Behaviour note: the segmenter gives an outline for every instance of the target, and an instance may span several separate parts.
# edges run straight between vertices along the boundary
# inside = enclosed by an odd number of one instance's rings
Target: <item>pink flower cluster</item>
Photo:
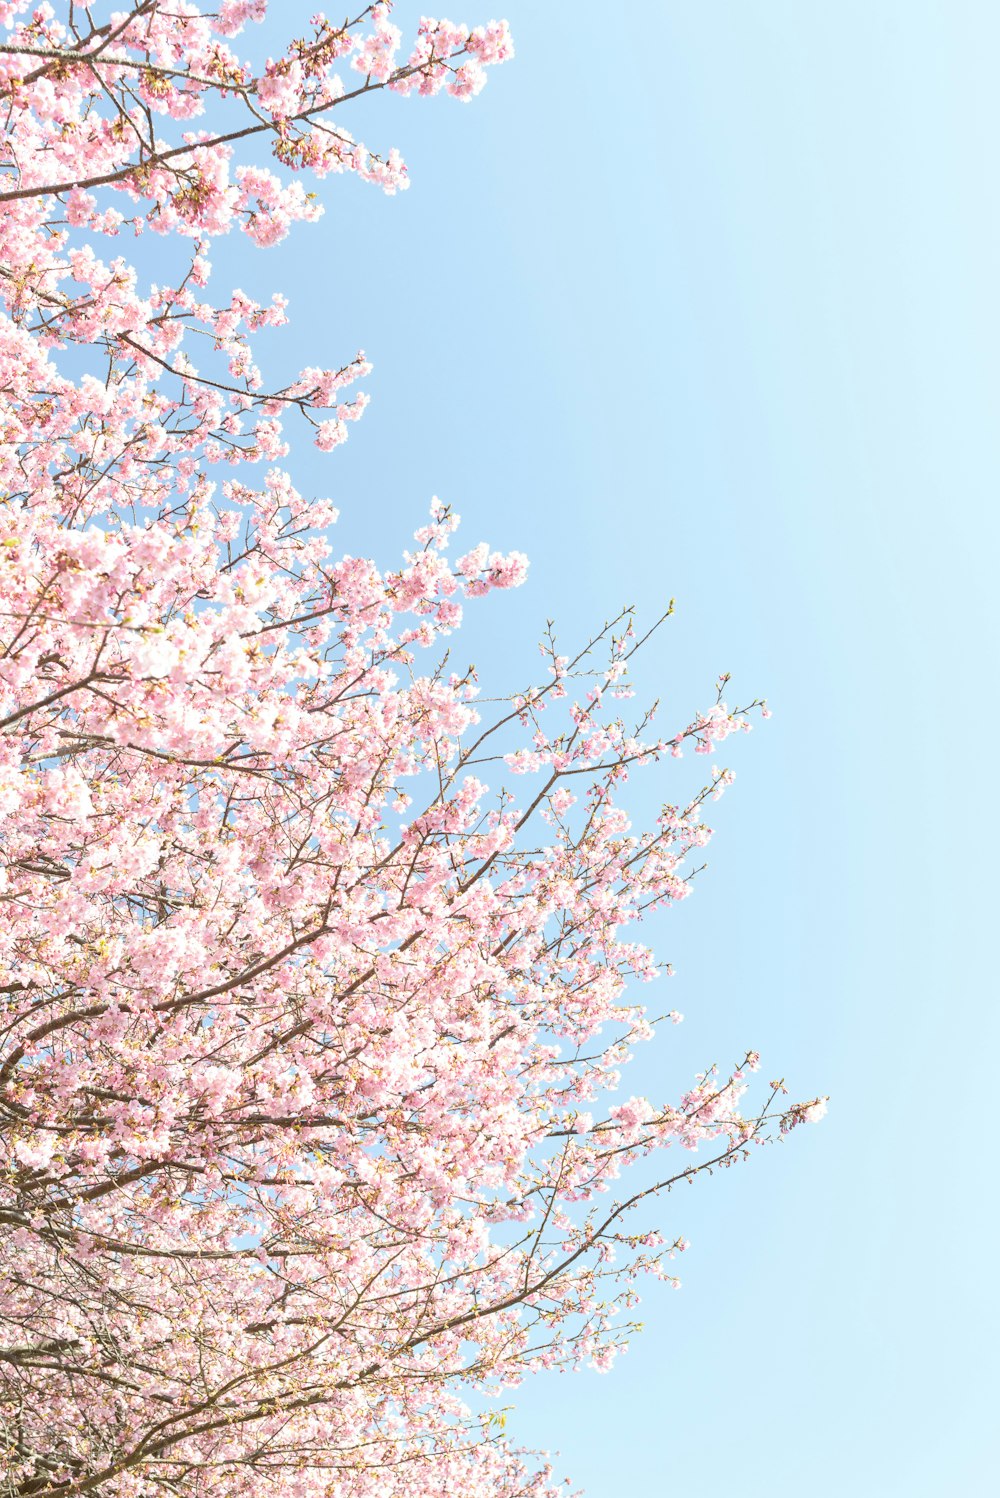
[[[750,1142],[823,1112],[824,1100],[744,1114],[742,1072],[705,1074],[675,1103],[614,1099],[630,1049],[653,1033],[631,986],[658,973],[636,923],[689,894],[689,858],[709,840],[701,809],[730,771],[638,832],[616,798],[633,767],[651,765],[692,737],[706,751],[749,720],[721,703],[672,738],[620,717],[637,635],[627,612],[573,654],[543,640],[546,678],[484,716],[474,671],[451,670],[444,649],[467,601],[519,585],[528,562],[482,543],[452,558],[457,517],[438,500],[399,565],[387,570],[332,548],[333,505],[302,496],[285,470],[289,415],[308,424],[320,449],[337,447],[364,410],[365,355],[269,383],[258,364],[258,334],[286,322],[285,298],[211,297],[211,239],[238,227],[264,247],[321,211],[295,172],[351,171],[390,190],[406,184],[400,157],[371,155],[343,130],[341,106],[378,88],[469,97],[512,51],[507,25],[422,21],[406,62],[385,2],[345,24],[321,16],[275,60],[237,56],[229,42],[266,15],[264,0],[226,0],[216,9],[138,1],[102,22],[83,6],[1,4],[0,81],[7,123],[0,223],[0,578],[0,815],[0,1269],[6,1330],[0,1355],[0,1461],[13,1493],[144,1498],[156,1487],[204,1498],[445,1498],[555,1494],[550,1467],[516,1451],[466,1397],[510,1388],[534,1368],[613,1361],[639,1274],[659,1274],[684,1241],[628,1228],[630,1205],[610,1195],[622,1169],[642,1155],[685,1152],[647,1195],[742,1155]],[[148,231],[159,235],[155,282],[125,253],[103,254]],[[247,140],[270,146],[275,167],[239,157]]]

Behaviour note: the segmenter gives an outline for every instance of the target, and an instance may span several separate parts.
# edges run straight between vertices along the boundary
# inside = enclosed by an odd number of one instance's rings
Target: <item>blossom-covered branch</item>
[[[399,154],[373,155],[345,132],[342,112],[377,90],[468,99],[512,49],[507,25],[421,20],[407,51],[384,2],[338,24],[319,16],[278,58],[255,64],[232,49],[245,24],[264,19],[264,0],[225,0],[213,15],[184,0],[148,0],[100,19],[96,7],[2,4],[0,86],[6,117],[0,233],[0,570],[0,799],[5,820],[0,875],[0,1494],[207,1498],[550,1495],[553,1474],[507,1444],[498,1418],[472,1415],[467,1392],[503,1390],[537,1367],[609,1362],[627,1334],[639,1274],[664,1274],[685,1240],[662,1238],[635,1215],[640,1203],[823,1111],[823,1099],[788,1105],[779,1083],[750,1111],[740,1109],[755,1054],[726,1075],[709,1068],[676,1102],[614,1101],[630,1048],[653,1031],[630,985],[656,976],[656,962],[631,929],[647,912],[683,899],[708,833],[703,806],[731,781],[728,769],[638,833],[616,798],[632,769],[718,746],[764,706],[722,702],[659,734],[651,712],[623,719],[638,636],[628,609],[570,656],[545,637],[546,679],[497,704],[479,703],[475,673],[451,671],[445,650],[466,603],[521,582],[527,560],[480,544],[453,555],[457,518],[438,501],[399,565],[388,571],[332,549],[333,506],[303,498],[284,469],[288,420],[310,424],[321,449],[336,447],[365,407],[363,354],[269,384],[254,361],[254,335],[285,320],[285,301],[209,295],[211,239],[237,228],[264,247],[321,210],[297,174],[355,173],[391,192],[407,184]],[[169,236],[174,272],[154,285],[115,246],[145,232]],[[673,1148],[653,1187],[614,1196],[623,1167]],[[235,156],[265,141],[273,166]]]

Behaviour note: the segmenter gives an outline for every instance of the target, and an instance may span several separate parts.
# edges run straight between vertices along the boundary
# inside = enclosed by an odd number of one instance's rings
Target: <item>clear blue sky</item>
[[[327,217],[269,256],[238,256],[246,290],[290,290],[293,327],[273,348],[288,365],[370,354],[372,406],[346,448],[326,458],[303,447],[290,464],[304,490],[337,497],[344,550],[395,556],[437,492],[465,517],[464,535],[529,552],[530,584],[475,611],[460,653],[505,687],[535,667],[539,625],[553,613],[569,640],[629,599],[649,615],[675,594],[680,610],[639,675],[682,724],[727,669],[739,700],[766,693],[775,717],[725,755],[738,783],[716,810],[711,865],[692,899],[652,933],[679,975],[656,998],[688,1016],[636,1064],[626,1090],[675,1095],[700,1065],[756,1046],[799,1096],[833,1095],[826,1122],[665,1204],[663,1227],[690,1237],[681,1293],[648,1293],[645,1334],[612,1374],[541,1379],[521,1390],[514,1436],[560,1452],[558,1466],[596,1498],[738,1491],[746,1498],[911,1498],[996,1492],[997,1313],[994,1128],[996,865],[997,480],[1000,473],[1000,6],[963,0],[667,0],[617,7],[586,0],[506,0],[519,54],[472,105],[381,100],[349,119],[369,145],[402,147],[414,187],[395,201],[353,183],[326,183]],[[658,771],[641,793],[649,807],[688,788],[696,764]],[[400,0],[404,28],[420,10]]]

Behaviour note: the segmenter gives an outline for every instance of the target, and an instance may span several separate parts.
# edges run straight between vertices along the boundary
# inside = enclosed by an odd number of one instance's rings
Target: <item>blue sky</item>
[[[594,1498],[740,1490],[744,1498],[992,1492],[998,1451],[993,1130],[997,809],[991,762],[995,741],[1000,355],[999,8],[963,0],[719,0],[612,8],[586,0],[507,0],[518,53],[472,105],[379,99],[348,122],[373,147],[401,146],[414,186],[394,201],[352,182],[326,184],[327,216],[268,256],[219,244],[215,261],[235,253],[247,291],[290,291],[293,326],[272,347],[286,365],[340,361],[362,345],[374,362],[372,405],[346,448],[326,457],[302,446],[290,462],[301,489],[337,498],[344,550],[393,558],[438,493],[465,517],[463,535],[530,553],[530,583],[473,611],[457,651],[500,688],[522,684],[547,615],[571,641],[628,600],[651,616],[673,595],[679,610],[640,668],[639,684],[681,726],[730,670],[735,700],[767,694],[775,716],[724,756],[738,780],[712,817],[718,832],[695,896],[651,932],[678,975],[655,1001],[688,1017],[636,1063],[625,1090],[675,1096],[698,1067],[755,1046],[800,1097],[831,1093],[829,1118],[735,1171],[668,1199],[661,1225],[690,1238],[681,1292],[649,1291],[645,1333],[611,1375],[544,1378],[521,1389],[514,1437],[561,1453],[557,1464]],[[639,813],[690,789],[698,764],[661,768],[636,793]],[[406,29],[420,9],[400,1],[396,17]]]

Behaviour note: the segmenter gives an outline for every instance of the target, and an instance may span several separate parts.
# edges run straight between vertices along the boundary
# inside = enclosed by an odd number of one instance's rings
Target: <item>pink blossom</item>
[[[87,7],[1,3],[0,86],[5,95],[0,484],[0,814],[0,1278],[19,1353],[0,1383],[0,1429],[17,1432],[4,1473],[12,1491],[146,1494],[156,1487],[213,1498],[384,1498],[555,1498],[550,1467],[516,1451],[463,1400],[515,1385],[536,1366],[611,1365],[639,1275],[661,1275],[675,1250],[615,1183],[640,1155],[657,1157],[664,1186],[826,1111],[825,1097],[766,1116],[744,1108],[744,1070],[701,1074],[671,1103],[623,1095],[622,1068],[655,1028],[634,993],[659,972],[642,920],[686,898],[707,841],[703,803],[732,778],[727,770],[643,827],[620,805],[625,779],[693,740],[700,753],[748,727],[750,710],[716,704],[663,737],[620,717],[635,629],[628,610],[578,650],[543,639],[541,680],[497,701],[447,639],[479,597],[525,581],[527,557],[479,543],[451,557],[457,515],[436,499],[395,562],[338,553],[330,531],[338,512],[278,465],[305,433],[324,452],[342,444],[367,406],[365,355],[317,350],[315,363],[275,376],[272,336],[298,304],[213,286],[213,240],[238,230],[247,256],[321,216],[315,183],[345,172],[394,193],[410,181],[398,150],[363,146],[344,123],[376,91],[472,98],[513,50],[507,26],[423,18],[405,43],[385,2],[349,20],[316,16],[260,69],[229,43],[267,11],[263,0],[132,5],[88,37]],[[323,294],[357,297],[334,265]]]

